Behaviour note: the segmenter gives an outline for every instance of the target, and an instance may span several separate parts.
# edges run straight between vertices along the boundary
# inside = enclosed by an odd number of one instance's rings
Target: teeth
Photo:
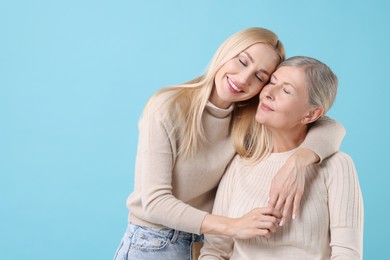
[[[232,88],[238,92],[241,92],[241,88],[240,90],[228,77],[228,81],[229,83],[232,87]]]

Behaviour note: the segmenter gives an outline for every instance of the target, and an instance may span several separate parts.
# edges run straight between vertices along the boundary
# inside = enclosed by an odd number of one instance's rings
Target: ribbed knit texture
[[[305,188],[301,203],[301,211],[298,218],[288,222],[269,238],[259,238],[247,240],[234,240],[228,237],[207,235],[205,245],[202,250],[202,259],[229,259],[231,253],[231,259],[279,259],[306,259],[310,260],[323,259],[362,259],[363,221],[363,202],[356,172],[353,162],[349,156],[339,151],[321,164],[311,167],[306,176]],[[214,214],[232,217],[240,217],[254,208],[267,206],[268,194],[272,178],[285,161],[294,151],[272,154],[266,159],[255,165],[249,166],[243,165],[242,160],[237,156],[233,161],[222,180],[219,187],[213,211]]]

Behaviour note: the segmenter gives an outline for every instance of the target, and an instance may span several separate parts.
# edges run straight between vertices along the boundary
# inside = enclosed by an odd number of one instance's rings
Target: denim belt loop
[[[177,241],[179,234],[180,231],[176,230],[174,230],[174,233],[171,239],[171,243],[175,243]]]

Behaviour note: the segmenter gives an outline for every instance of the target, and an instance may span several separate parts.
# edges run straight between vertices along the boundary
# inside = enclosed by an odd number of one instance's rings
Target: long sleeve
[[[357,175],[355,167],[351,158],[347,155],[343,153],[338,153],[334,155],[326,173],[326,183],[328,191],[330,222],[330,235],[331,259],[336,260],[362,259],[363,241],[363,227],[364,217],[363,202]]]
[[[200,225],[207,213],[192,207],[178,199],[172,194],[172,177],[175,157],[172,150],[176,146],[175,139],[170,137],[168,132],[169,127],[165,125],[157,115],[154,115],[143,119],[140,123],[140,141],[139,150],[142,160],[140,164],[142,175],[141,186],[142,184],[142,203],[144,210],[146,220],[158,224],[183,230],[188,229],[188,231],[195,233],[199,233]],[[185,224],[180,224],[180,219],[185,220]],[[193,226],[189,226],[188,223],[193,223]]]
[[[202,117],[207,141],[201,142],[197,153],[191,158],[187,158],[178,153],[181,140],[180,129],[173,127],[177,122],[177,112],[167,105],[167,96],[159,96],[144,114],[139,123],[139,141],[136,162],[134,191],[127,200],[127,206],[129,210],[129,221],[139,225],[157,227],[167,227],[187,232],[199,234],[202,223],[206,215],[211,212],[217,186],[228,164],[231,160],[235,152],[229,136],[229,129],[231,110],[212,109],[207,107]],[[173,110],[166,114],[167,109]]]
[[[213,209],[212,213],[215,215],[226,216],[228,215],[229,206],[231,202],[231,195],[233,194],[234,180],[238,164],[237,162],[238,156],[232,162],[221,181],[219,185]],[[212,259],[229,259],[233,250],[234,241],[231,237],[219,235],[209,235],[205,234],[205,240],[204,245],[201,250],[201,255],[199,259],[203,260]]]
[[[330,156],[339,150],[341,144],[346,132],[344,127],[338,122],[330,118],[325,116],[318,120],[311,126],[305,139],[301,146],[309,149],[313,151],[320,157],[320,161]]]

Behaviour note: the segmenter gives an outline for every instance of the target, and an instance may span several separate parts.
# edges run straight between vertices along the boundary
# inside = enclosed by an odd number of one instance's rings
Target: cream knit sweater
[[[173,91],[159,95],[153,104],[150,115],[142,117],[139,123],[139,141],[136,161],[134,190],[127,200],[127,206],[129,210],[128,221],[140,225],[154,227],[166,227],[198,234],[205,216],[212,210],[217,186],[223,175],[227,166],[235,154],[229,131],[232,108],[224,109],[218,108],[209,103],[206,108],[202,117],[203,125],[207,141],[200,144],[198,153],[192,159],[186,159],[177,154],[180,143],[180,134],[172,131],[172,127],[176,120],[175,111],[170,112],[168,118],[162,116],[167,108],[167,101]],[[344,127],[336,121],[324,118],[311,128],[303,146],[315,151],[322,160],[338,150],[345,133]]]
[[[357,175],[353,162],[348,155],[338,152],[318,165],[312,166],[306,176],[305,188],[301,203],[301,212],[298,218],[290,221],[276,231],[269,239],[260,237],[255,239],[245,240],[234,240],[229,237],[206,235],[205,242],[200,259],[209,259],[282,260],[301,260],[340,259],[362,259],[363,222],[363,203]],[[235,157],[220,183],[214,207],[213,214],[231,217],[240,217],[254,208],[267,206],[268,191],[273,177],[286,160],[295,150],[283,153],[274,153],[262,161],[252,166],[244,165],[239,155]]]

